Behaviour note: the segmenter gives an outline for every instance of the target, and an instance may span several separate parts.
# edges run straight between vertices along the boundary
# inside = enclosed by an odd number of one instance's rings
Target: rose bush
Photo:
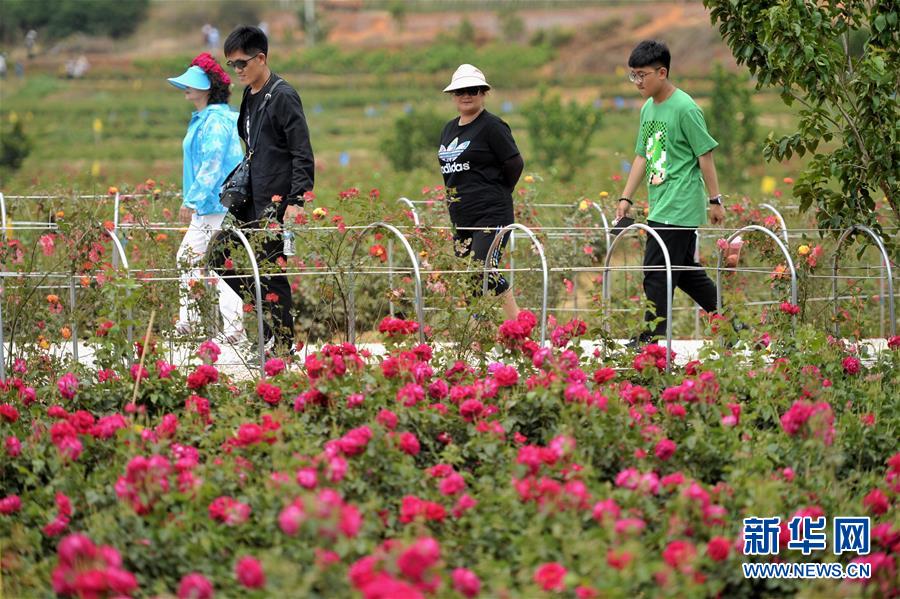
[[[215,364],[218,348],[206,342],[189,368],[150,367],[132,403],[133,378],[124,365],[101,376],[82,367],[49,378],[39,362],[24,359],[0,386],[0,455],[0,561],[6,590],[13,596],[53,592],[73,596],[237,596],[250,590],[275,596],[449,597],[536,596],[559,592],[578,597],[660,594],[672,596],[758,596],[761,592],[891,596],[896,593],[900,464],[896,433],[900,422],[892,392],[900,382],[900,349],[895,345],[872,359],[803,325],[767,327],[771,348],[734,354],[710,346],[701,359],[665,373],[666,350],[651,345],[635,358],[584,351],[578,342],[586,332],[578,321],[561,324],[555,342],[544,348],[535,343],[536,318],[528,312],[498,328],[493,349],[483,360],[461,360],[453,347],[417,343],[416,328],[401,320],[385,321],[388,352],[379,358],[352,344],[325,345],[297,365],[269,362],[265,380],[231,381]],[[742,556],[741,520],[750,516],[797,516],[871,515],[872,521],[871,580],[864,583],[829,581],[751,581],[741,576]],[[857,555],[835,556],[828,550],[809,559],[847,563]],[[787,549],[785,536],[778,559],[802,561],[803,557]]]

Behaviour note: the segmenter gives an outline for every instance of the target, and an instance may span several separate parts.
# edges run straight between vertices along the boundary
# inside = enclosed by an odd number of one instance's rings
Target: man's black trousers
[[[695,227],[681,227],[648,221],[648,225],[659,234],[668,251],[672,267],[672,282],[673,290],[677,287],[686,293],[708,313],[716,312],[716,286],[696,259],[697,236]],[[646,297],[655,304],[656,313],[645,312],[645,321],[651,321],[662,318],[651,335],[665,337],[666,327],[666,309],[671,298],[666,295],[666,279],[665,262],[662,250],[654,237],[648,235],[643,267],[659,267],[659,270],[645,271],[643,285]]]

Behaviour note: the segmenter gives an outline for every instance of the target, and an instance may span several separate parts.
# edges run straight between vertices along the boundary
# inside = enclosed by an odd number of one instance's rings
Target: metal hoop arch
[[[495,235],[487,254],[488,258],[485,261],[483,274],[482,293],[486,295],[488,291],[488,278],[491,270],[499,270],[496,268],[492,269],[490,259],[496,252],[503,237],[507,232],[511,233],[515,230],[523,231],[530,239],[533,245],[538,252],[541,261],[542,279],[543,283],[541,316],[540,320],[541,326],[541,333],[540,342],[543,347],[546,340],[546,332],[549,271],[543,245],[529,228],[519,223],[512,223],[498,230]]]
[[[405,197],[400,197],[397,202],[405,205],[409,210],[412,213],[414,225],[418,228],[421,224],[420,219],[417,211],[412,201]]]
[[[265,353],[264,322],[261,285],[261,278],[258,263],[251,244],[244,233],[238,227],[228,226],[220,229],[211,239],[204,259],[204,266],[206,270],[210,270],[209,266],[212,256],[212,249],[222,234],[233,234],[240,242],[247,254],[249,259],[253,275],[255,300],[257,316],[258,350],[260,376],[265,379]]]
[[[789,237],[787,228],[786,223],[782,215],[779,210],[772,205],[767,203],[760,204],[760,208],[766,209],[773,212],[779,222],[784,243],[787,244],[789,243]]]
[[[416,314],[419,326],[418,335],[420,343],[425,343],[425,325],[421,278],[419,264],[414,251],[404,234],[394,226],[382,221],[376,221],[363,228],[356,240],[351,255],[351,265],[353,264],[361,241],[367,232],[376,228],[383,228],[389,231],[399,239],[412,263],[415,285],[415,300]],[[355,343],[356,324],[355,303],[355,275],[349,274],[347,329],[349,343]]]
[[[748,225],[730,234],[726,241],[729,245],[732,240],[743,232],[756,231],[763,233],[769,236],[778,246],[786,260],[791,274],[791,304],[797,304],[798,298],[797,276],[795,266],[786,245],[770,230],[764,227],[757,225]],[[722,306],[721,272],[724,255],[724,251],[720,249],[717,263],[716,278],[716,303],[717,311],[721,310]]]
[[[632,230],[642,230],[653,237],[659,245],[663,254],[666,271],[667,306],[666,311],[666,347],[667,351],[666,362],[666,372],[671,372],[672,354],[672,315],[673,293],[672,266],[670,256],[666,245],[659,234],[648,225],[641,223],[633,223],[622,230],[612,241],[608,248],[604,262],[602,291],[605,308],[609,307],[610,290],[609,277],[609,268],[613,250],[620,239],[628,232]]]
[[[855,231],[863,232],[872,239],[880,252],[885,271],[885,276],[887,283],[889,304],[890,332],[891,336],[896,336],[896,322],[892,270],[890,260],[881,238],[869,227],[859,224],[854,224],[844,230],[840,236],[834,251],[832,267],[832,285],[834,328],[835,336],[839,335],[839,327],[837,319],[838,313],[838,303],[837,281],[838,265],[841,247],[846,240]]]

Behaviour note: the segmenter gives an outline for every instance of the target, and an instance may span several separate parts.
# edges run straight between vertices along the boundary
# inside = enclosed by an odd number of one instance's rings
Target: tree
[[[28,0],[3,0],[0,4],[0,20],[3,37],[9,41],[18,41],[23,33],[32,28],[52,39],[80,32],[90,35],[108,35],[114,38],[120,38],[131,34],[145,17],[150,0],[43,0],[39,2]]]
[[[420,111],[412,110],[397,118],[392,129],[386,132],[381,141],[380,148],[395,170],[400,172],[411,171],[420,167],[436,167],[437,163],[435,149],[439,143],[442,130],[446,120],[430,110]]]
[[[704,0],[704,5],[711,10],[711,17],[739,64],[745,64],[757,79],[757,88],[771,87],[779,90],[785,104],[800,103],[798,131],[780,138],[770,135],[763,152],[767,160],[780,160],[809,152],[813,156],[793,187],[804,211],[815,204],[820,228],[840,229],[857,222],[879,227],[875,213],[878,196],[883,196],[890,207],[894,225],[900,225],[900,106],[897,95],[900,84],[900,5],[894,0],[823,0],[815,3],[802,0]]]
[[[408,8],[406,4],[403,0],[391,0],[388,6],[388,11],[398,30],[403,31],[407,14],[407,10]]]
[[[502,34],[505,41],[516,42],[520,41],[525,31],[525,24],[523,20],[519,15],[514,6],[506,4],[497,12],[497,17],[499,22]]]
[[[716,150],[717,162],[721,161],[721,165],[726,173],[731,173],[732,179],[740,179],[743,170],[758,154],[759,148],[756,126],[756,111],[752,103],[751,89],[746,78],[726,70],[720,65],[716,65],[712,76],[713,85],[710,108],[705,114],[711,135],[720,143]]]
[[[565,105],[557,94],[548,96],[546,90],[542,88],[537,98],[523,107],[522,112],[526,120],[527,129],[534,152],[536,164],[552,165],[556,170],[560,179],[564,181],[571,180],[577,170],[587,162],[591,138],[600,126],[601,120],[601,112],[590,105],[580,105],[574,100]]]
[[[0,183],[4,179],[20,168],[25,159],[31,151],[32,145],[31,140],[26,136],[22,127],[21,121],[16,120],[9,130],[3,131],[0,135]]]

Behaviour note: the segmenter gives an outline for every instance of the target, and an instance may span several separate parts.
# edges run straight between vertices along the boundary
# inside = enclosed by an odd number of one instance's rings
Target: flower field
[[[892,337],[887,350],[861,361],[864,350],[826,337],[808,327],[772,326],[770,350],[738,354],[715,350],[666,375],[666,350],[651,344],[638,353],[598,357],[579,348],[587,327],[578,320],[557,326],[547,347],[535,343],[536,317],[527,311],[497,328],[493,349],[483,360],[464,360],[416,340],[416,324],[388,318],[382,324],[388,351],[378,358],[350,344],[324,345],[298,365],[271,359],[261,380],[231,381],[217,369],[218,346],[203,342],[191,364],[174,367],[160,348],[148,347],[143,368],[76,369],[61,375],[50,360],[18,359],[2,388],[2,497],[0,501],[3,583],[8,596],[113,596],[470,597],[782,596],[797,593],[821,596],[896,596],[900,530],[900,463],[897,398],[900,339]],[[866,555],[815,552],[809,559],[787,549],[787,520],[793,516],[871,516],[871,551]],[[872,578],[864,581],[744,580],[740,562],[780,560],[871,563]],[[741,520],[750,517],[782,517],[781,554],[762,558],[742,556]]]

